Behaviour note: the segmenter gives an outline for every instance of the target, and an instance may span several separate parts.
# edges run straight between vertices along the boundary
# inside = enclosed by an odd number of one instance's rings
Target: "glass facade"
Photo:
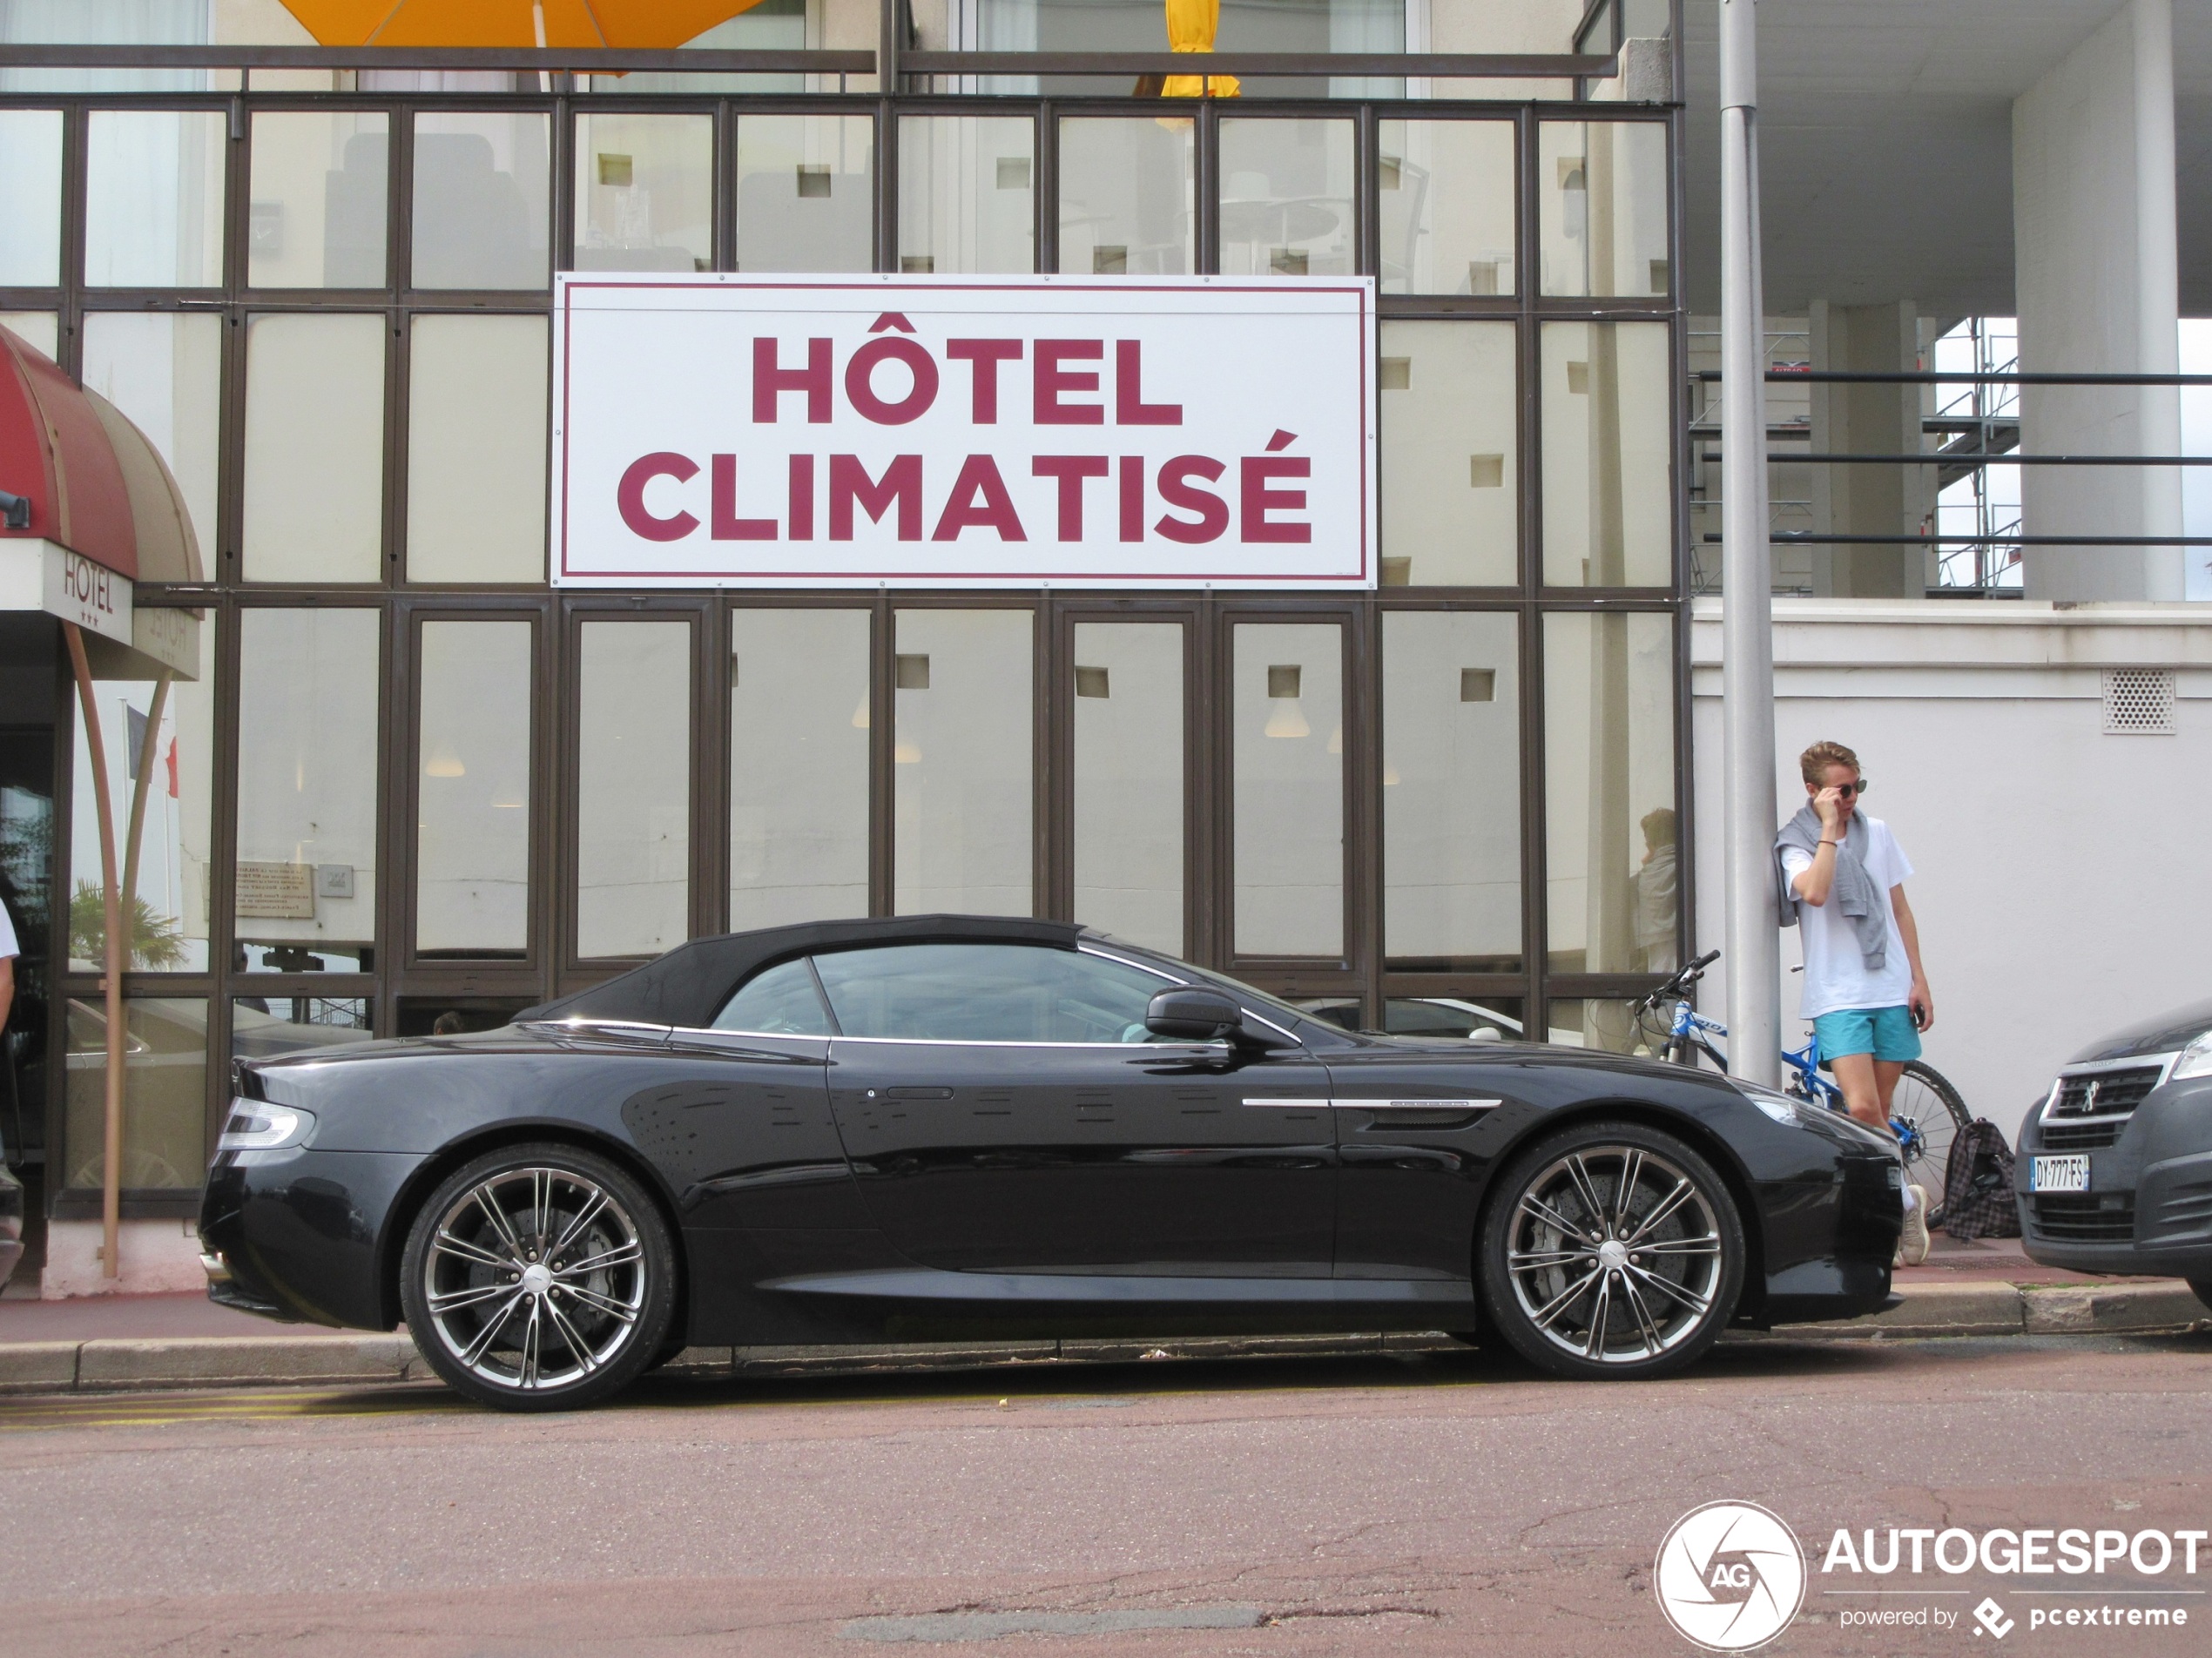
[[[111,784],[126,808],[150,723],[153,756],[134,911],[131,1189],[189,1190],[224,1095],[219,1059],[502,1018],[693,934],[835,916],[955,911],[1065,916],[1345,1010],[1349,1022],[1494,1020],[1615,1044],[1614,1010],[1679,959],[1686,923],[1680,639],[1683,313],[1668,214],[1678,111],[1466,98],[1486,86],[1313,75],[1215,104],[1132,98],[1130,80],[1072,77],[840,94],[835,77],[502,78],[496,88],[364,74],[341,96],[256,78],[233,121],[229,96],[37,94],[0,111],[0,320],[138,422],[171,464],[199,536],[206,583],[138,596],[198,614],[198,677],[102,685]],[[546,585],[548,317],[555,269],[1376,280],[1379,587],[1357,594],[777,590],[578,593]],[[56,997],[55,1154],[72,1193],[98,1178],[99,912],[72,899]],[[1403,10],[1339,0],[1318,8],[1224,7],[1224,49],[1391,51],[1405,45]],[[1157,9],[992,3],[971,19],[990,49],[1151,47]],[[79,735],[56,893],[98,892],[89,755]],[[799,9],[772,0],[750,24],[802,38]]]

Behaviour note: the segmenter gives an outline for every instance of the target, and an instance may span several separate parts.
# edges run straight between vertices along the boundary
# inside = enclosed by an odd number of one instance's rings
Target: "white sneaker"
[[[1897,1257],[1897,1264],[1917,1266],[1925,1263],[1931,1248],[1930,1230],[1927,1222],[1927,1197],[1924,1188],[1916,1183],[1909,1186],[1914,1200],[1905,1217]]]

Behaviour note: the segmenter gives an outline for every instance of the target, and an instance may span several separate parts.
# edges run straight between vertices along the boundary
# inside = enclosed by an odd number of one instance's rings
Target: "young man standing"
[[[1854,752],[1839,744],[1823,740],[1804,751],[1800,770],[1809,799],[1777,838],[1784,925],[1801,926],[1804,961],[1803,1016],[1812,1021],[1820,1048],[1855,1119],[1886,1132],[1894,1091],[1906,1063],[1921,1055],[1919,1034],[1932,1027],[1932,999],[1921,962],[1917,927],[1902,885],[1913,870],[1886,825],[1856,810],[1866,787]],[[1925,1191],[1909,1184],[1902,1258],[1911,1265],[1925,1258],[1928,1245]]]

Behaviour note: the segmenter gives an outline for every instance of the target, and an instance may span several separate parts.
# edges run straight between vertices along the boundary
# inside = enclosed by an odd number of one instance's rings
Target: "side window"
[[[752,977],[732,995],[716,1016],[711,1026],[716,1029],[764,1034],[826,1036],[831,1034],[827,1017],[805,960],[782,963]]]
[[[1151,996],[1170,981],[1123,964],[1076,952],[1024,945],[934,944],[854,950],[815,958],[841,1032],[846,1035],[912,1040],[1094,1043],[1140,1042],[1150,1040],[1143,1018]]]

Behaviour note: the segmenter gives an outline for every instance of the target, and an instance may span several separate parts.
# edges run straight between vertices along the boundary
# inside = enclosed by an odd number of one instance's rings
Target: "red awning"
[[[30,502],[29,522],[20,529],[0,524],[0,536],[50,540],[133,581],[195,582],[205,579],[196,537],[176,482],[152,443],[107,401],[78,385],[50,359],[5,328],[0,328],[0,489]]]

